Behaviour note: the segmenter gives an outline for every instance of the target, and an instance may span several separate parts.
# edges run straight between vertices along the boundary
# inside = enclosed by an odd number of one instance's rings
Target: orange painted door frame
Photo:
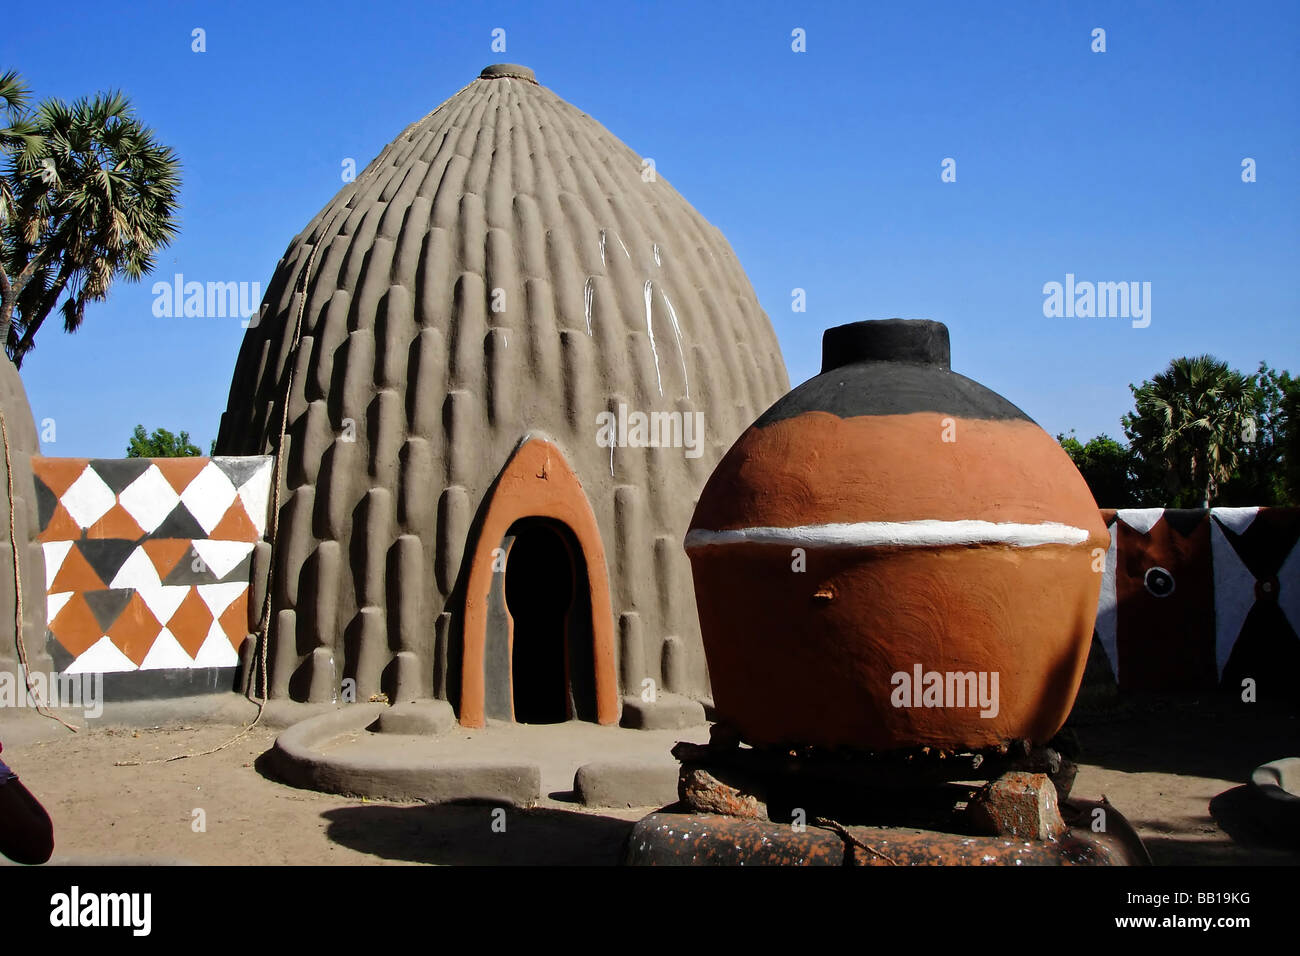
[[[485,727],[485,655],[489,599],[493,570],[493,553],[516,520],[533,517],[549,518],[564,524],[572,533],[585,559],[592,620],[592,655],[598,724],[611,724],[618,720],[618,692],[614,653],[614,626],[607,565],[602,540],[592,509],[579,480],[558,448],[545,438],[529,438],[513,454],[490,493],[489,505],[477,540],[469,553],[471,564],[467,580],[463,624],[463,646],[459,722],[466,727]]]

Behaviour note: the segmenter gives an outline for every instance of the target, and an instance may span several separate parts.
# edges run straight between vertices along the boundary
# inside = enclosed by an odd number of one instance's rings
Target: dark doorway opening
[[[506,539],[508,548],[504,586],[506,606],[512,621],[511,682],[515,721],[532,724],[564,722],[570,718],[571,686],[568,662],[573,643],[575,595],[580,579],[585,583],[585,573],[576,557],[576,545],[568,540],[568,530],[561,525],[539,518],[526,518],[512,524]]]

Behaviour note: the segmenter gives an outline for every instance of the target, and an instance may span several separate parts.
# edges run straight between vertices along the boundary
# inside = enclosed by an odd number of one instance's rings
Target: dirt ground
[[[428,806],[359,800],[294,789],[264,777],[255,764],[276,733],[260,726],[218,754],[140,766],[116,766],[117,762],[154,759],[216,746],[238,731],[239,725],[170,722],[157,727],[98,729],[5,744],[4,758],[48,808],[57,830],[55,863],[334,864],[616,864],[632,823],[648,809],[588,811],[555,790],[536,809],[507,811],[504,833],[493,827],[493,808],[485,805]],[[1242,786],[1253,768],[1263,762],[1300,753],[1300,723],[1294,714],[1225,704],[1219,699],[1124,701],[1106,716],[1071,720],[1082,749],[1074,794],[1094,799],[1104,794],[1138,829],[1156,864],[1300,864],[1300,850],[1274,846],[1252,820]]]

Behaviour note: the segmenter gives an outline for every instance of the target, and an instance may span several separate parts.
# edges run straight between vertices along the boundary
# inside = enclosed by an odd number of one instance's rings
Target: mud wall
[[[105,673],[105,695],[111,699],[141,698],[233,689],[240,646],[258,624],[262,590],[249,582],[264,575],[268,546],[257,547],[266,529],[272,458],[256,457],[141,459],[32,458],[38,537],[43,550],[48,639],[43,641],[54,670],[63,673]],[[33,592],[39,604],[42,590]]]
[[[1123,692],[1197,692],[1220,688],[1241,695],[1246,679],[1253,681],[1257,699],[1300,699],[1300,560],[1300,508],[1219,508],[1102,510],[1111,534],[1099,603],[1095,645],[1100,646],[1111,677]]]
[[[46,613],[42,546],[37,540],[38,518],[32,479],[31,459],[39,450],[35,423],[19,373],[7,359],[0,357],[0,410],[4,416],[9,455],[13,471],[13,538],[18,544],[20,577],[23,599],[23,634],[29,668],[47,672],[51,663],[45,651]],[[16,594],[9,507],[0,505],[0,635],[0,673],[18,676],[18,652],[16,636]],[[4,455],[0,453],[0,489],[4,489],[6,500],[9,478],[6,472]]]
[[[109,697],[123,699],[232,689],[241,644],[258,625],[269,547],[262,539],[266,528],[272,461],[270,457],[103,460],[31,456],[37,438],[31,416],[11,412],[13,390],[3,393],[15,482],[17,540],[30,543],[22,563],[26,646],[33,671],[107,674]],[[1203,692],[1220,688],[1238,695],[1249,678],[1259,698],[1300,698],[1300,508],[1102,509],[1112,539],[1104,563],[1093,654],[1084,692],[1105,681],[1125,692]],[[14,615],[12,565],[7,527],[0,530],[0,614]],[[0,669],[16,672],[15,646],[0,646]]]

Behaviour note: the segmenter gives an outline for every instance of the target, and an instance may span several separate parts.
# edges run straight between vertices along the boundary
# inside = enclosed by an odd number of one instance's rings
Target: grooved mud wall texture
[[[56,669],[69,673],[107,673],[235,667],[239,648],[259,619],[261,586],[250,587],[250,581],[263,577],[268,548],[258,545],[265,531],[272,460],[267,456],[239,458],[101,459],[35,457],[32,464],[46,579],[34,599],[48,602],[50,650]]]
[[[46,608],[43,551],[37,537],[39,525],[31,468],[31,457],[39,453],[37,430],[19,373],[6,358],[0,357],[0,408],[3,412],[13,474],[14,537],[20,550],[19,563],[23,600],[23,635],[29,665],[33,671],[49,671],[50,659],[45,650]],[[0,642],[0,671],[16,674],[18,665],[16,633],[16,597],[9,506],[0,506],[0,632],[6,636]],[[0,456],[0,488],[8,488],[3,455]]]
[[[1221,686],[1227,691],[1240,694],[1245,677],[1254,680],[1259,698],[1300,700],[1300,547],[1300,508],[1251,508],[1102,510],[1112,536],[1099,602],[1096,632],[1113,674],[1122,690],[1161,692],[1203,691]]]
[[[728,243],[662,178],[597,122],[522,75],[478,79],[399,136],[292,241],[270,282],[259,323],[246,332],[217,446],[230,455],[274,453],[287,388],[288,432],[273,589],[272,694],[312,700],[332,698],[344,677],[356,678],[358,694],[455,695],[457,589],[463,585],[466,545],[492,482],[526,432],[542,432],[562,450],[590,500],[607,551],[622,681],[638,689],[643,676],[665,683],[663,659],[683,647],[686,667],[674,662],[667,690],[701,696],[708,686],[687,560],[681,546],[700,487],[737,434],[789,387],[775,335]],[[597,415],[628,411],[704,413],[701,456],[687,457],[683,448],[607,447],[597,443]],[[301,341],[292,344],[301,309]]]

